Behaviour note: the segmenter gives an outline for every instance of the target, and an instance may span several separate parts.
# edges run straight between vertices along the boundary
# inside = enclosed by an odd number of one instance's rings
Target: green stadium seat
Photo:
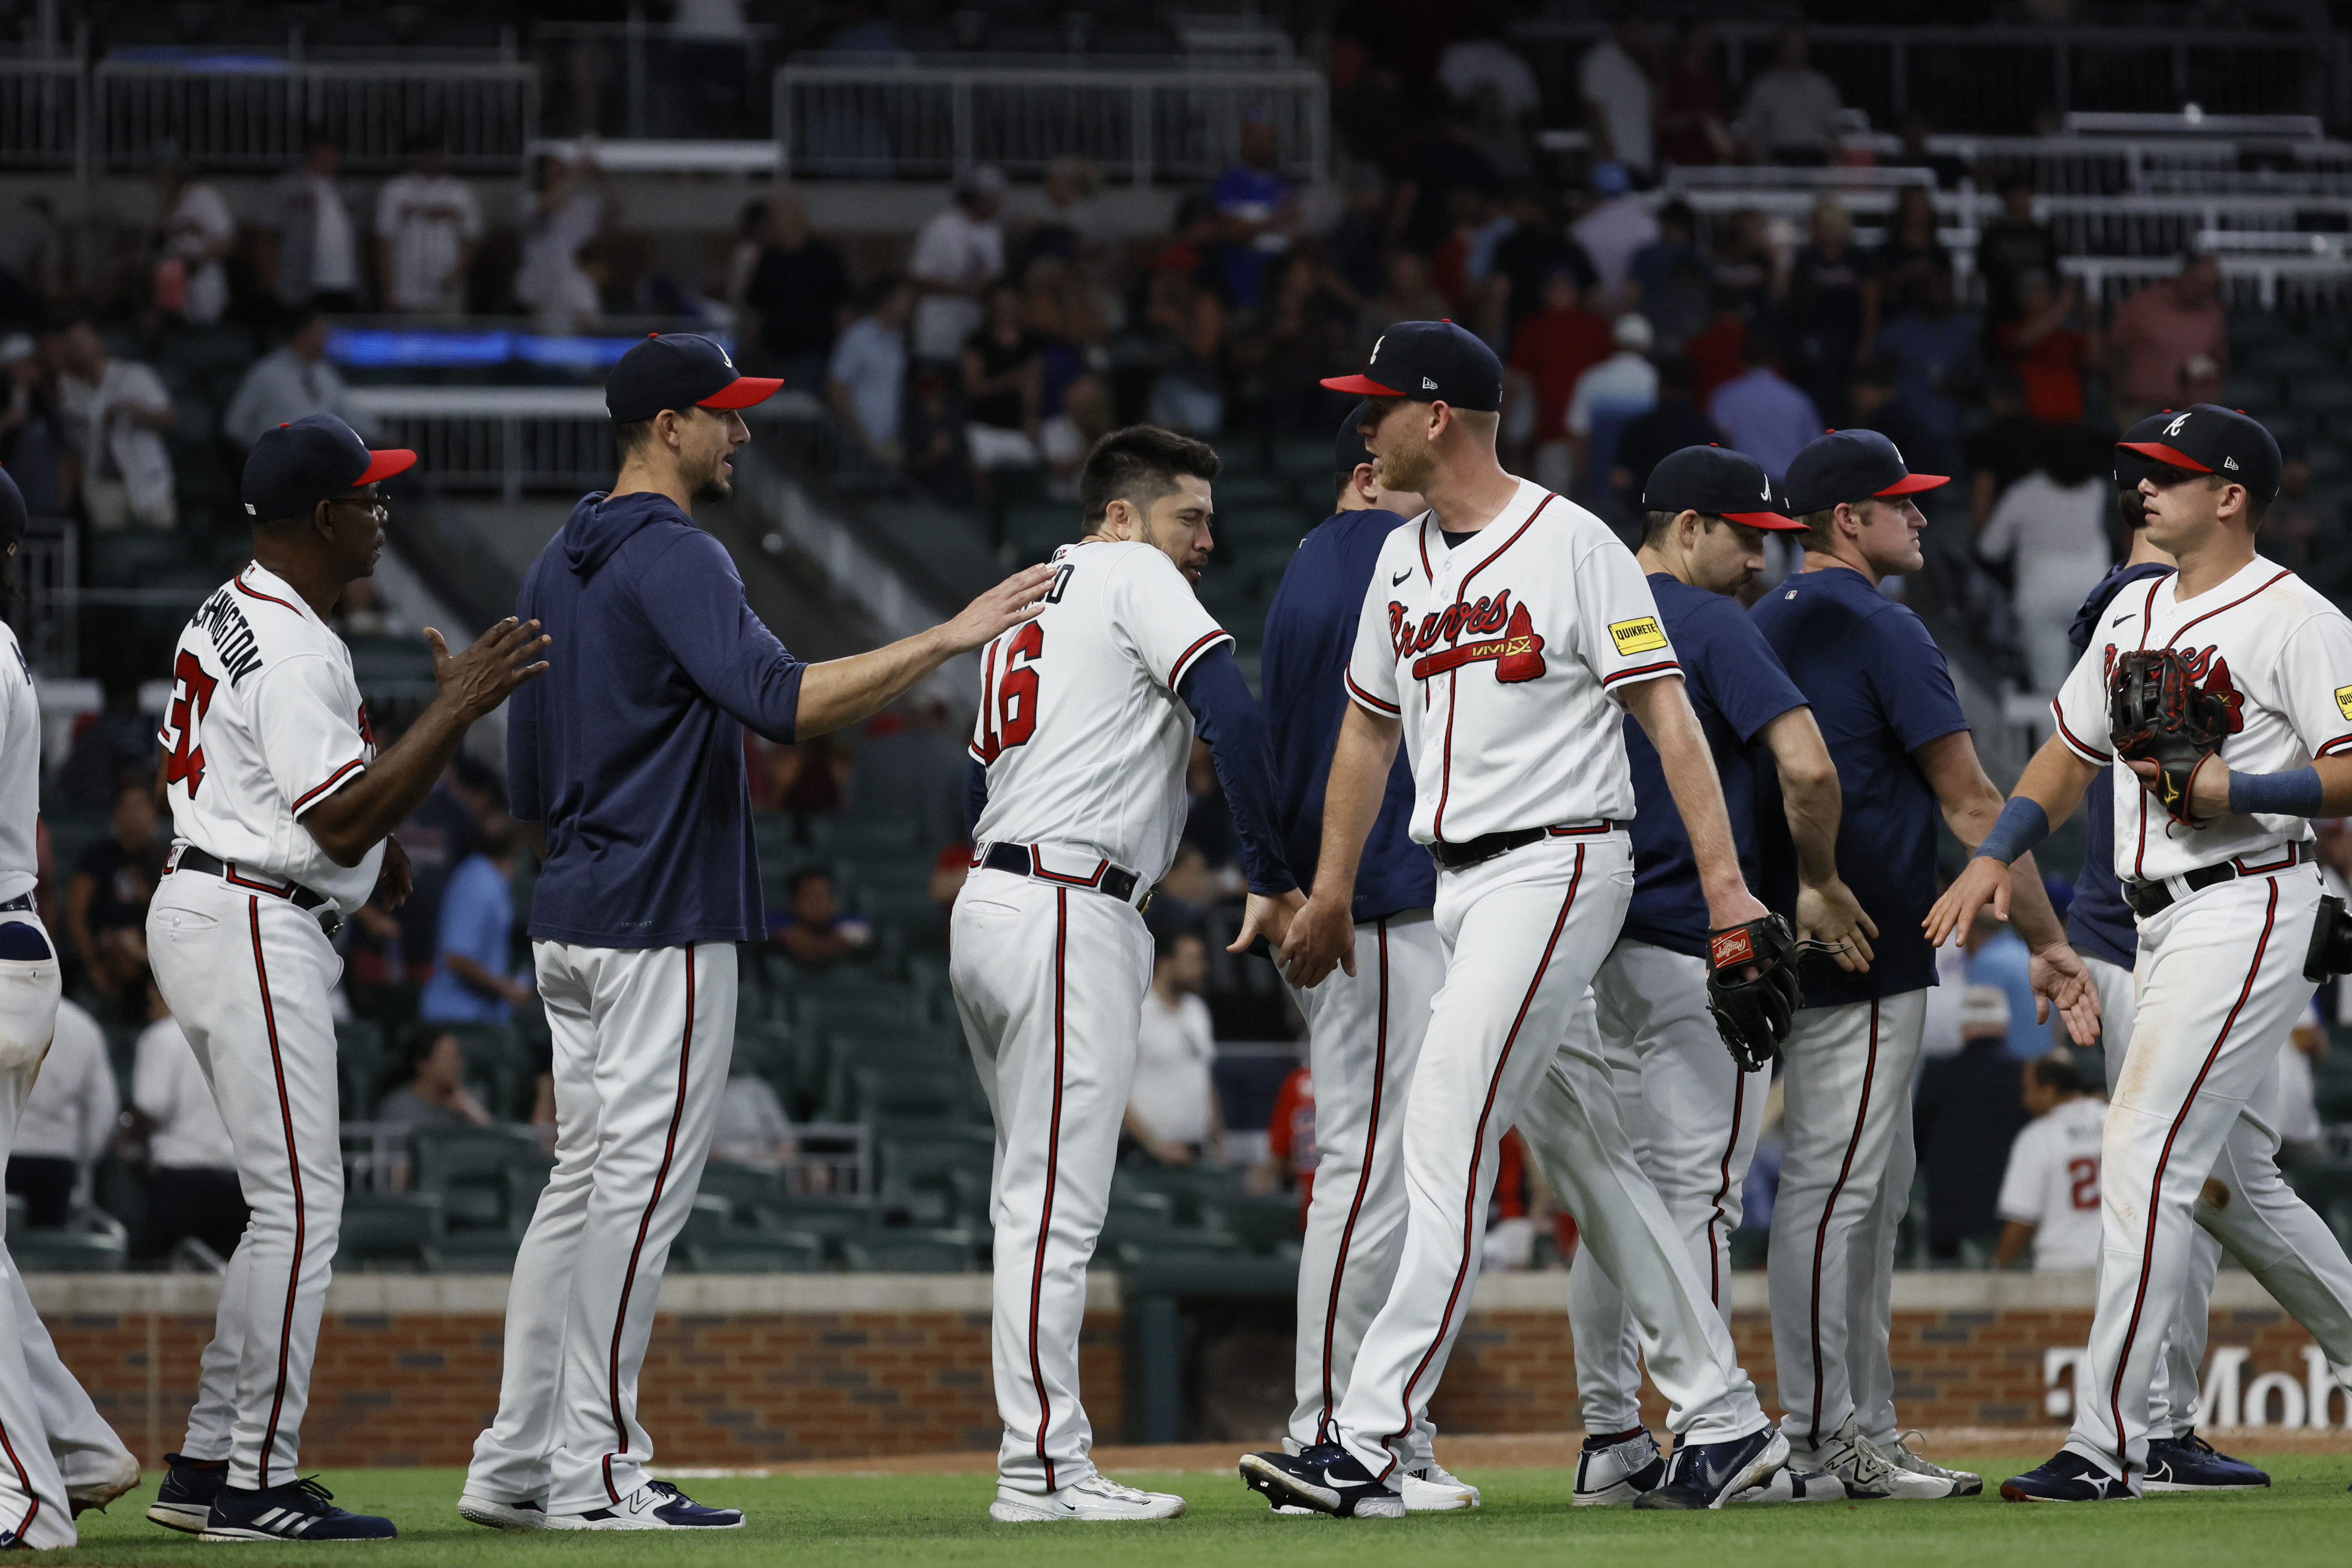
[[[685,1241],[682,1249],[687,1266],[695,1272],[742,1274],[823,1272],[827,1267],[825,1240],[820,1237],[776,1231],[752,1231]]]
[[[1210,1228],[1232,1235],[1242,1246],[1254,1252],[1272,1252],[1285,1246],[1296,1246],[1300,1234],[1299,1213],[1296,1201],[1290,1198],[1234,1195],[1203,1206],[1203,1217]]]
[[[127,1232],[113,1234],[26,1227],[10,1229],[6,1246],[15,1267],[23,1273],[76,1272],[120,1272],[127,1268]]]
[[[467,1229],[496,1229],[520,1234],[553,1164],[530,1129],[509,1127],[478,1128],[420,1128],[413,1135],[415,1189],[441,1194],[445,1224],[452,1233]]]
[[[967,1233],[948,1229],[885,1229],[843,1242],[842,1251],[848,1268],[862,1272],[968,1273],[975,1271],[980,1266],[979,1242]]]
[[[379,1269],[387,1266],[406,1270],[430,1268],[432,1248],[441,1232],[441,1201],[438,1193],[346,1192],[341,1220],[335,1267],[340,1269]]]
[[[705,1163],[698,1190],[701,1196],[725,1202],[733,1218],[741,1223],[752,1223],[755,1214],[781,1205],[786,1195],[783,1182],[779,1174],[713,1159]]]
[[[446,1231],[427,1247],[427,1261],[433,1273],[511,1274],[521,1238],[520,1233],[497,1230]]]

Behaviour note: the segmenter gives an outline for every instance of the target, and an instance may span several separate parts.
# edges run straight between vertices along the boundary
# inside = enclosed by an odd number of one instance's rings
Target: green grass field
[[[514,1534],[470,1527],[454,1512],[460,1472],[438,1469],[330,1472],[321,1477],[342,1505],[394,1518],[402,1538],[381,1546],[211,1545],[146,1524],[140,1514],[153,1485],[119,1501],[110,1515],[84,1514],[81,1547],[43,1555],[57,1563],[140,1568],[178,1563],[369,1564],[373,1568],[467,1568],[474,1564],[541,1563],[575,1568],[666,1568],[666,1564],[998,1564],[1194,1568],[1198,1565],[1361,1568],[1372,1552],[1474,1559],[1480,1567],[1611,1562],[1634,1568],[1914,1568],[1941,1564],[2169,1565],[2344,1563],[2352,1559],[2352,1454],[2265,1456],[2276,1484],[2267,1493],[2155,1497],[2138,1503],[2069,1509],[2005,1505],[1993,1496],[1937,1503],[1826,1504],[1677,1515],[1570,1508],[1571,1476],[1561,1470],[1472,1470],[1487,1500],[1479,1511],[1358,1523],[1320,1519],[1277,1519],[1231,1474],[1122,1474],[1120,1479],[1187,1496],[1189,1516],[1162,1524],[1003,1527],[984,1519],[993,1482],[972,1475],[696,1479],[687,1486],[700,1500],[745,1508],[751,1520],[743,1530],[694,1539],[659,1534]],[[1996,1480],[2047,1456],[1968,1459]]]

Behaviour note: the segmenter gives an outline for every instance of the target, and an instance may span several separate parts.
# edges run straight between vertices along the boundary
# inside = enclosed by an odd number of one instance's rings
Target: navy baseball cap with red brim
[[[1456,408],[1489,412],[1499,411],[1502,387],[1502,363],[1490,348],[1475,334],[1448,320],[1393,323],[1377,341],[1363,374],[1322,379],[1321,386],[1366,397],[1400,397],[1424,403],[1444,402]]]
[[[370,450],[350,426],[332,415],[312,415],[264,432],[256,442],[240,478],[240,497],[247,515],[256,522],[268,522],[308,513],[316,504],[401,473],[416,464],[416,453],[408,449]]]
[[[1759,463],[1750,456],[1715,444],[1683,447],[1659,460],[1644,483],[1641,504],[1645,511],[1680,512],[1686,510],[1748,527],[1769,531],[1801,531],[1806,525],[1773,509],[1780,503],[1774,486]]]
[[[765,401],[782,388],[782,379],[740,375],[722,345],[698,333],[652,334],[624,353],[609,374],[605,388],[608,412],[614,424],[628,425],[650,419],[664,410],[699,406],[720,410],[740,410]]]
[[[2151,439],[2120,441],[2118,447],[2160,464],[2192,472],[2210,473],[2239,483],[2266,502],[2276,498],[2281,483],[2284,459],[2274,438],[2263,425],[2241,412],[2200,403],[2170,416]]]
[[[1827,432],[1806,445],[1791,460],[1781,483],[1787,511],[1800,516],[1864,499],[1906,496],[1948,484],[1949,477],[1911,472],[1897,447],[1887,437],[1874,430],[1857,428]]]

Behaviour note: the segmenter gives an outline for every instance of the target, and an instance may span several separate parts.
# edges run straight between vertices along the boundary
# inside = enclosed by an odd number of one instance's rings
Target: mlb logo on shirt
[[[1668,646],[1668,640],[1655,617],[1640,617],[1611,624],[1609,630],[1619,655],[1629,655],[1663,648]]]

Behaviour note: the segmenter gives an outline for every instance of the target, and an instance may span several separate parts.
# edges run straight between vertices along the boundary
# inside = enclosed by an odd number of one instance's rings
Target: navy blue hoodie
[[[765,934],[743,746],[745,727],[776,742],[792,742],[803,667],[752,614],[727,551],[665,496],[638,492],[610,500],[601,492],[585,496],[527,574],[517,611],[550,634],[549,672],[518,689],[509,703],[509,768],[513,816],[542,824],[549,858],[537,882],[530,938],[625,950],[756,939]]]

